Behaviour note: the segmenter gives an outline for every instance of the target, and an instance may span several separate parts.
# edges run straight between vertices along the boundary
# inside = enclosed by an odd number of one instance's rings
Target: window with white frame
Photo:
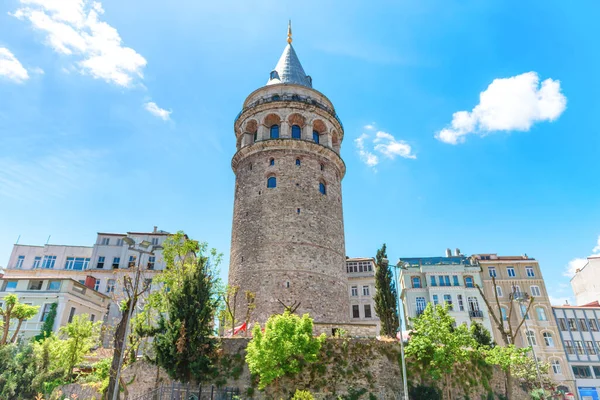
[[[358,286],[352,286],[351,289],[351,296],[353,297],[357,297],[358,295]]]
[[[527,277],[535,277],[534,268],[532,267],[526,267],[526,273]]]
[[[42,289],[43,281],[44,280],[30,280],[29,283],[28,290],[40,290]]]
[[[572,355],[575,354],[575,353],[572,340],[564,340],[565,349],[567,353],[568,354]]]
[[[360,318],[359,307],[359,305],[352,305],[352,317],[355,318]]]
[[[420,277],[413,277],[411,278],[412,282],[412,288],[421,288],[421,281]]]
[[[503,295],[502,288],[498,285],[496,285],[496,292],[498,297],[503,297]]]
[[[541,296],[541,292],[539,286],[533,285],[534,286],[530,286],[531,294],[531,295],[535,297],[539,297]]]
[[[367,304],[365,304],[364,307],[364,317],[367,318],[371,318],[372,316],[371,309],[371,305]]]
[[[527,331],[526,332],[527,340],[530,346],[536,346],[537,344],[534,331],[529,330]]]
[[[568,331],[568,329],[566,323],[566,319],[564,318],[558,318],[557,320],[559,328],[562,331]]]
[[[457,295],[457,300],[459,308],[459,311],[464,311],[464,307],[463,296],[460,294]]]
[[[583,343],[581,340],[578,340],[574,341],[576,352],[579,355],[583,355],[584,353]]]
[[[439,299],[437,294],[435,294],[431,297],[433,297],[433,301],[434,305],[438,305],[439,303]]]
[[[568,322],[569,330],[572,331],[577,331],[576,320],[573,318],[568,318]]]
[[[416,309],[417,315],[419,315],[425,310],[426,306],[426,301],[424,297],[416,297]]]
[[[22,269],[25,257],[24,255],[19,255],[16,263],[15,266],[16,269]]]
[[[94,289],[95,291],[99,291],[99,289],[101,281],[100,279],[96,279],[94,285]]]
[[[112,268],[114,269],[118,269],[120,264],[120,257],[114,257],[113,259]]]
[[[501,307],[500,309],[501,311],[502,319],[503,321],[507,321],[508,320],[507,311],[505,307]]]
[[[494,267],[490,267],[488,268],[489,276],[492,277],[497,277],[496,270],[496,268]]]
[[[539,321],[547,321],[547,318],[545,310],[543,307],[538,307],[536,308],[537,316]],[[564,320],[563,318],[563,322],[564,324]]]
[[[32,267],[33,269],[37,269],[40,268],[41,264],[42,257],[38,256],[37,255],[34,259],[34,262]]]
[[[123,246],[124,241],[123,238],[118,238],[116,241],[116,246]]]
[[[52,303],[45,303],[40,318],[40,322],[45,322],[50,312],[52,307]]]
[[[147,267],[149,270],[153,270],[155,266],[155,256],[149,256],[148,258],[148,262]]]
[[[45,269],[53,269],[55,265],[56,259],[58,257],[54,256],[51,256],[47,255],[43,257],[42,268]]]
[[[588,319],[589,326],[591,331],[593,331],[597,332],[598,330],[598,325],[596,320],[592,318]]]
[[[588,355],[596,355],[596,352],[593,341],[585,341],[585,345]]]
[[[128,264],[129,268],[131,268],[135,267],[137,256],[134,255],[130,255]]]
[[[583,331],[587,332],[588,330],[588,328],[587,323],[585,318],[579,318],[579,326],[581,331]]]
[[[107,283],[106,292],[107,293],[111,293],[115,291],[115,287],[116,283],[115,279],[108,279]]]
[[[453,305],[452,298],[450,294],[445,294],[444,297],[444,303],[448,305],[449,309],[449,310],[453,310]]]
[[[367,285],[362,287],[363,296],[369,296],[370,294],[369,286]]]
[[[510,277],[514,277],[516,276],[514,267],[507,267],[507,275]]]
[[[101,243],[99,244],[104,245],[109,245],[110,243],[110,238],[104,237],[105,238],[101,238]]]
[[[554,359],[551,362],[553,373],[556,375],[561,375],[562,373],[562,368],[559,360]]]
[[[554,347],[554,343],[552,334],[549,332],[543,332],[543,336],[544,342],[547,347]]]
[[[157,246],[159,242],[159,238],[155,237],[151,239],[151,244],[155,246]]]
[[[90,258],[76,257],[67,257],[67,259],[65,265],[65,269],[70,270],[84,270],[88,269],[89,266]]]
[[[52,280],[48,282],[47,290],[50,291],[59,291],[61,286],[61,281],[59,280]]]
[[[527,311],[527,306],[523,304],[519,304],[520,308],[521,316],[528,320],[529,318],[530,320],[529,315]]]
[[[18,281],[14,280],[5,280],[2,289],[2,291],[8,291],[6,292],[16,291]]]
[[[522,294],[521,289],[519,285],[513,285],[513,294],[516,296],[520,296]]]
[[[480,310],[477,298],[475,297],[468,297],[468,301],[469,311],[474,312],[476,312],[480,311]]]

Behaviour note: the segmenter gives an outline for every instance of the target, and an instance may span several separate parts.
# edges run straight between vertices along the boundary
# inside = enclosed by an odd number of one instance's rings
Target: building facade
[[[579,306],[553,306],[553,313],[559,327],[560,337],[568,364],[576,383],[578,395],[582,399],[600,400],[600,302],[596,301],[590,304]]]
[[[283,312],[285,306],[298,305],[298,314],[309,313],[314,319],[317,330],[329,331],[349,322],[341,184],[345,171],[345,165],[339,154],[344,132],[333,105],[327,97],[313,88],[312,79],[306,75],[293,47],[290,30],[288,34],[288,43],[275,68],[271,71],[266,85],[256,90],[248,96],[234,124],[237,151],[232,160],[232,168],[236,177],[229,275],[229,284],[256,293],[256,309],[253,317],[256,322],[264,323],[270,315]]]
[[[349,313],[349,317],[352,322],[372,323],[376,325],[376,332],[380,331],[380,321],[375,312],[374,293],[375,295],[375,260],[372,258],[348,258],[346,261],[346,270],[348,279]]]
[[[571,286],[576,298],[577,305],[589,304],[595,301],[600,301],[600,255],[587,257],[587,263],[582,268],[577,270],[574,276],[571,280]]]
[[[138,243],[146,241],[153,246],[161,246],[164,241],[170,234],[155,227],[152,232],[98,233],[96,243],[92,246],[75,246],[46,244],[42,246],[15,244],[5,271],[5,280],[14,277],[28,277],[34,279],[48,279],[57,275],[84,284],[89,277],[93,278],[93,289],[110,297],[109,310],[105,321],[108,326],[114,326],[122,316],[118,304],[124,297],[123,280],[127,274],[132,277],[139,261],[141,268],[141,280],[150,280],[164,268],[161,250],[156,250],[154,255],[142,254],[139,260],[140,255],[130,249],[123,239],[127,237]]]
[[[525,315],[525,322],[515,338],[515,345],[519,347],[529,347],[529,341],[538,359],[553,366],[550,371],[550,378],[572,391],[574,387],[572,376],[567,365],[557,325],[552,315],[552,309],[539,264],[536,260],[525,255],[519,256],[499,256],[495,254],[477,254],[472,256],[480,266],[483,284],[483,292],[498,316],[498,311],[495,299],[497,294],[501,309],[501,314],[506,322],[512,306],[511,323],[515,328]],[[530,311],[526,313],[527,303],[520,304],[515,301],[512,294],[527,294],[534,299]],[[493,337],[498,343],[502,343],[500,332],[494,322],[492,329]],[[495,278],[496,287],[494,287],[493,278]]]
[[[419,316],[425,309],[428,303],[437,304],[448,304],[450,308],[450,315],[455,319],[457,324],[466,324],[470,326],[473,321],[481,323],[488,331],[492,332],[489,313],[475,285],[482,285],[479,266],[469,258],[461,255],[457,248],[453,257],[448,249],[445,257],[400,257],[400,263],[405,263],[400,275],[400,294],[404,308],[404,313],[410,327],[410,319]]]
[[[21,303],[40,307],[38,314],[32,318],[23,322],[17,336],[26,339],[39,334],[53,303],[57,303],[56,316],[54,322],[53,331],[58,331],[59,327],[63,326],[70,322],[75,315],[88,314],[90,321],[103,321],[107,313],[110,302],[110,297],[95,290],[73,279],[64,277],[54,271],[54,275],[43,276],[43,280],[39,277],[21,276],[14,274],[10,277],[4,276],[0,279],[0,307],[3,307],[3,299],[10,294],[15,294]],[[12,336],[17,321],[13,320],[9,337]]]

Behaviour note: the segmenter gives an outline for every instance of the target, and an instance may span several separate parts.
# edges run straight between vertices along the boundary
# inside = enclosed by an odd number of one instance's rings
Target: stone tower
[[[256,307],[251,320],[263,324],[270,315],[283,312],[284,308],[280,301],[287,305],[300,302],[297,314],[309,313],[314,319],[316,331],[329,331],[350,321],[345,264],[345,244],[342,205],[341,181],[345,173],[345,165],[340,156],[340,148],[343,137],[343,127],[330,100],[312,87],[312,79],[304,71],[292,45],[291,30],[289,26],[287,44],[266,85],[252,92],[246,99],[234,125],[237,147],[231,163],[236,179],[229,276],[229,285],[239,285],[241,303],[246,290],[256,293]]]

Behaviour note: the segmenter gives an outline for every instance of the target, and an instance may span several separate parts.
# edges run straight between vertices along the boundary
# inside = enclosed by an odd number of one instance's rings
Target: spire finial
[[[287,43],[290,44],[292,43],[292,35],[291,20],[289,20],[288,26]]]

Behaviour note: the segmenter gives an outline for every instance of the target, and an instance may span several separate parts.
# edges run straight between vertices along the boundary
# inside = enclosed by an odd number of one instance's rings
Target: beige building
[[[465,324],[470,326],[472,322],[478,322],[491,332],[491,324],[488,311],[475,285],[481,285],[480,267],[469,258],[462,255],[457,248],[454,255],[447,249],[445,257],[419,257],[413,258],[401,257],[400,260],[406,268],[401,270],[400,279],[400,294],[408,326],[410,326],[410,319],[418,316],[424,311],[427,304],[448,304],[450,308],[450,315],[455,319],[457,324]]]
[[[0,306],[3,306],[4,298],[10,294],[15,294],[21,303],[40,307],[37,315],[23,323],[19,332],[19,338],[30,338],[39,334],[53,303],[57,304],[56,314],[53,331],[58,331],[59,327],[63,326],[70,322],[75,315],[87,314],[91,321],[104,321],[110,302],[109,297],[73,279],[64,277],[54,271],[54,274],[42,277],[20,276],[16,274],[0,277]],[[11,327],[16,326],[11,323]]]
[[[375,260],[372,258],[346,258],[346,270],[348,278],[348,291],[350,307],[349,312],[349,317],[352,322],[358,322],[375,323],[377,327],[377,332],[379,332],[380,326],[380,321],[375,312],[374,293],[375,295]]]
[[[591,303],[595,301],[600,301],[600,255],[587,257],[587,263],[582,268],[577,270],[574,276],[571,280],[571,286],[576,298],[577,305],[582,305]]]
[[[534,302],[527,316],[526,323],[521,328],[515,339],[515,345],[519,347],[528,347],[528,337],[538,359],[555,366],[549,371],[551,378],[574,391],[574,382],[566,361],[558,328],[553,313],[539,263],[526,255],[520,256],[499,256],[495,254],[477,254],[473,256],[478,262],[481,267],[484,294],[497,313],[495,298],[497,293],[502,313],[506,321],[510,306],[513,301],[513,310],[511,323],[514,328],[525,314],[526,304],[518,304],[512,300],[512,293],[528,294],[534,298]],[[501,334],[493,322],[492,332],[496,342],[502,343]],[[492,277],[496,279],[496,288],[493,284]]]

